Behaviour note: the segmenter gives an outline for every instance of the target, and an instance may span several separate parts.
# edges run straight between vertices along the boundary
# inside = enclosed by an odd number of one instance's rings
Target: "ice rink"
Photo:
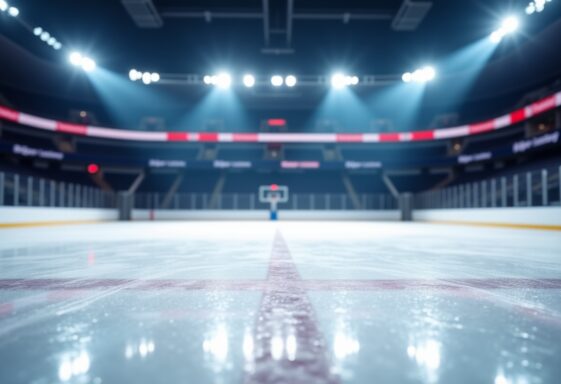
[[[148,223],[118,223],[0,230],[0,383],[192,383],[197,384],[244,383],[487,383],[502,384],[559,383],[561,375],[561,232],[405,223],[311,222],[152,222]]]

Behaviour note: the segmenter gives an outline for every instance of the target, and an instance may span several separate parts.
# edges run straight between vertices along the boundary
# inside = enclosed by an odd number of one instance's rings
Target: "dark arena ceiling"
[[[250,108],[314,108],[325,97],[331,75],[336,71],[359,76],[360,84],[352,90],[362,98],[368,98],[394,84],[401,83],[402,73],[427,65],[437,68],[436,80],[426,85],[422,102],[426,105],[445,105],[442,110],[461,109],[474,103],[488,107],[489,111],[510,107],[528,92],[556,81],[561,76],[561,50],[557,49],[561,36],[561,1],[549,1],[542,13],[525,14],[529,1],[481,0],[464,1],[448,0],[419,1],[403,0],[346,1],[290,0],[217,1],[169,0],[13,0],[7,2],[21,11],[17,17],[10,17],[5,11],[0,16],[0,93],[22,109],[43,111],[39,105],[45,97],[91,107],[108,102],[100,99],[100,87],[104,87],[103,80],[93,78],[100,71],[133,87],[162,95],[157,110],[179,109],[200,99],[209,89],[202,82],[203,76],[223,71],[231,72],[234,85],[246,73],[250,72],[265,80],[263,85],[251,90],[236,87],[242,102]],[[500,26],[503,19],[510,15],[518,16],[520,29],[497,44],[490,42],[489,35]],[[68,54],[78,50],[96,61],[98,71],[86,74],[68,64]],[[131,83],[128,76],[130,68],[161,73],[161,82],[147,86]],[[274,89],[267,83],[270,76],[276,74],[295,74],[299,83],[293,89]],[[56,51],[32,33],[39,26],[63,45]],[[462,91],[452,99],[449,94],[463,80]]]

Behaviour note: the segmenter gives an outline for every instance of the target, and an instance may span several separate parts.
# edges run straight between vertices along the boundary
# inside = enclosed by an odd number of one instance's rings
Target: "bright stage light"
[[[155,72],[151,74],[151,81],[154,82],[158,82],[160,81],[160,77],[159,73]]]
[[[38,27],[34,28],[33,32],[35,36],[39,36],[43,33],[43,29],[41,27]]]
[[[518,28],[520,23],[519,24],[519,20],[515,17],[511,16],[504,19],[502,24],[502,28],[505,32],[506,33],[511,33],[515,32]]]
[[[331,78],[331,84],[334,88],[339,89],[341,89],[345,87],[345,77],[343,74],[337,73],[338,74],[334,74]]]
[[[142,73],[138,71],[135,69],[131,69],[129,72],[129,79],[132,81],[136,81],[142,79]]]
[[[144,84],[148,85],[152,82],[151,73],[147,72],[146,72],[142,74],[142,80]]]
[[[290,75],[285,78],[285,83],[287,87],[293,87],[295,86],[297,82],[297,78],[295,76],[291,75]]]
[[[209,85],[213,84],[215,81],[215,76],[205,75],[203,78],[203,80],[204,84]]]
[[[40,38],[41,40],[45,42],[49,40],[50,36],[51,35],[47,32],[45,31],[41,33]]]
[[[504,32],[501,30],[497,30],[492,33],[491,32],[490,38],[491,42],[497,44],[501,41],[504,36]]]
[[[528,5],[525,10],[526,14],[529,15],[536,13],[540,13],[544,10],[546,5],[552,1],[553,0],[532,0]]]
[[[402,75],[402,81],[406,83],[412,82],[421,83],[425,83],[434,80],[436,76],[436,71],[434,67],[430,66],[425,66],[425,67],[417,69],[413,72],[407,72]]]
[[[216,76],[216,78],[215,85],[220,88],[223,89],[227,89],[231,86],[232,80],[230,74],[226,73],[221,73]]]
[[[18,8],[14,7],[9,7],[8,10],[8,14],[13,17],[17,17],[18,16],[20,12]]]
[[[80,66],[82,63],[83,58],[81,54],[77,52],[72,52],[69,56],[69,60],[71,64],[76,66]]]
[[[91,72],[95,70],[96,66],[96,64],[94,60],[88,57],[82,55],[81,53],[77,52],[72,52],[69,56],[69,60],[72,65],[81,67],[84,71],[89,72]]]
[[[0,11],[5,12],[8,8],[8,3],[4,0],[0,0]]]
[[[95,70],[96,66],[96,64],[94,60],[88,57],[84,57],[82,60],[82,69],[87,72],[91,72]]]
[[[491,33],[490,37],[489,37],[492,42],[496,44],[500,43],[505,36],[509,34],[513,33],[518,29],[520,24],[519,19],[513,16],[511,16],[504,19],[501,24],[500,28]]]
[[[271,84],[275,87],[279,87],[283,85],[284,79],[279,75],[275,75],[271,77]]]
[[[53,46],[55,46],[53,45],[57,42],[55,38],[53,37],[51,37],[47,42],[48,45]]]
[[[250,88],[254,86],[256,81],[254,76],[250,74],[246,74],[243,78],[243,83],[245,87]]]
[[[345,87],[353,85],[357,85],[359,82],[359,78],[356,76],[351,76],[340,73],[336,73],[332,75],[331,80],[331,85],[336,89],[341,89]]]
[[[56,42],[53,46],[54,49],[56,50],[60,50],[62,48],[62,44],[60,42]]]
[[[430,66],[429,66],[422,68],[422,76],[424,81],[433,81],[436,76],[436,72],[434,68]]]

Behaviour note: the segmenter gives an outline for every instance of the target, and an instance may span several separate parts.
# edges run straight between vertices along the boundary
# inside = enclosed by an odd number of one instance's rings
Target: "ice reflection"
[[[273,360],[280,360],[285,359],[289,361],[295,361],[297,357],[298,342],[293,329],[288,329],[287,331],[288,335],[285,336],[281,334],[274,335],[271,339],[270,344],[270,354]]]
[[[296,359],[297,345],[296,337],[293,335],[289,335],[286,339],[285,343],[286,347],[286,351],[287,357],[289,361],[293,361]]]
[[[494,380],[494,384],[529,384],[530,382],[529,378],[523,375],[516,375],[509,377],[506,375],[502,369],[499,369],[499,370]]]
[[[271,342],[271,355],[274,360],[280,360],[283,356],[284,345],[284,341],[282,337],[277,335],[272,337]]]
[[[137,355],[138,355],[142,358],[144,358],[151,354],[155,351],[155,345],[154,341],[143,338],[137,343],[130,343],[126,345],[125,352],[125,358],[130,359]]]
[[[349,334],[342,331],[338,331],[335,335],[333,348],[335,357],[339,360],[342,360],[346,358],[351,355],[358,353],[360,349],[360,342]]]
[[[83,375],[89,371],[90,367],[90,358],[89,354],[85,351],[81,351],[78,355],[69,354],[63,357],[59,365],[58,373],[59,379],[63,382],[69,381],[72,377]]]
[[[334,333],[333,346],[333,354],[334,358],[333,365],[333,372],[340,376],[341,378],[350,380],[354,374],[352,366],[357,361],[356,358],[352,360],[349,359],[360,352],[360,343],[345,320],[339,320]]]
[[[211,356],[216,362],[221,364],[226,362],[228,355],[229,344],[228,337],[228,333],[224,324],[221,324],[214,330],[210,336],[203,341],[203,350],[206,354]]]
[[[418,366],[423,368],[425,371],[429,382],[433,382],[437,381],[438,375],[438,370],[441,364],[441,348],[442,346],[440,342],[434,339],[428,339],[415,343],[411,343],[407,348],[407,355],[416,362]]]
[[[253,359],[255,345],[254,347],[254,340],[252,335],[248,329],[246,329],[244,333],[243,343],[242,348],[244,357],[246,361],[252,361]]]

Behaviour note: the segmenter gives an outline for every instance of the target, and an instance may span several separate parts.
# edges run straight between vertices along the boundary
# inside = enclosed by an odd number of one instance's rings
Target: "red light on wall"
[[[92,163],[87,166],[87,172],[92,175],[96,174],[98,173],[100,169],[99,165]]]
[[[270,188],[272,192],[273,191],[277,191],[279,188],[277,184],[271,184]]]
[[[268,119],[267,122],[268,126],[273,126],[277,127],[286,126],[286,120],[284,119]]]

